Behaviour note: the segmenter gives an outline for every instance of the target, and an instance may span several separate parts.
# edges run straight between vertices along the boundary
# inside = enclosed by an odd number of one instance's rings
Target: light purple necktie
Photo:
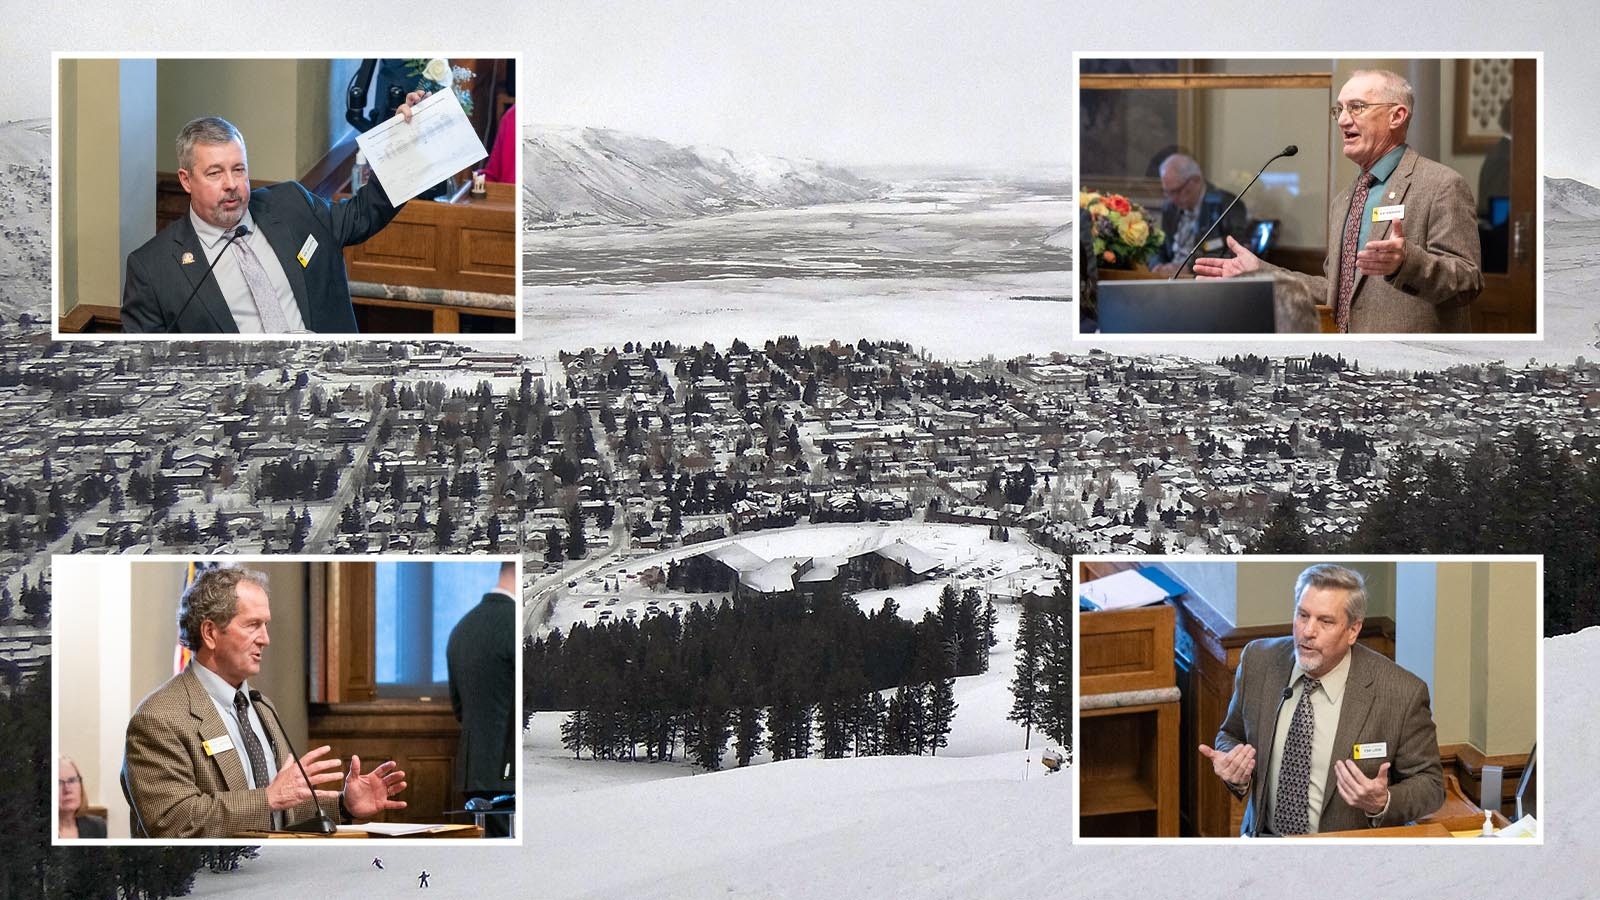
[[[279,303],[276,293],[260,260],[246,242],[249,238],[241,236],[233,242],[239,254],[239,267],[260,316],[263,332],[271,334],[287,333],[290,329],[287,318]]]

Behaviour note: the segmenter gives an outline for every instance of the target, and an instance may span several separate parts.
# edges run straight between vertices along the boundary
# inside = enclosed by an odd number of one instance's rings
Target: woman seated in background
[[[83,780],[77,766],[69,757],[61,756],[58,763],[59,808],[58,813],[58,837],[65,839],[88,838],[107,838],[107,826],[104,818],[79,814],[84,806]]]

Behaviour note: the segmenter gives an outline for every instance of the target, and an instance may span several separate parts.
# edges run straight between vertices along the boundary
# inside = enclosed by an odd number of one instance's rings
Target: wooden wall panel
[[[430,200],[411,200],[384,230],[365,243],[345,248],[349,277],[355,281],[511,295],[515,293],[515,185],[489,183],[486,196],[474,198],[469,194],[457,203],[441,203]]]
[[[384,700],[361,703],[314,704],[310,712],[309,733],[312,746],[330,745],[347,767],[350,754],[360,755],[365,770],[393,758],[407,775],[408,787],[399,798],[407,801],[407,808],[384,815],[380,821],[447,823],[463,824],[463,816],[445,817],[444,810],[460,808],[462,798],[455,793],[453,775],[460,728],[447,704],[416,700]]]
[[[372,561],[342,563],[325,563],[326,596],[313,598],[313,621],[325,621],[326,627],[321,636],[321,657],[313,668],[323,673],[322,683],[313,685],[312,700],[332,703],[376,700],[375,621],[375,570]]]

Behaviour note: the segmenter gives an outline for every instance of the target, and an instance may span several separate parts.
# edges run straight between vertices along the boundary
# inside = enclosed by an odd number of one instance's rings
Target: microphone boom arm
[[[1194,245],[1180,265],[1167,280],[1175,280],[1193,260],[1205,242],[1220,225],[1233,208],[1256,182],[1270,164],[1278,158],[1297,155],[1298,151],[1297,145],[1289,145],[1266,162],[1246,186],[1234,199]]]

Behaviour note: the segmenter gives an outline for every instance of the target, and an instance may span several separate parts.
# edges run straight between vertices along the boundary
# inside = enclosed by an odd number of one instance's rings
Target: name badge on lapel
[[[1356,744],[1353,749],[1352,758],[1356,760],[1369,759],[1386,759],[1388,755],[1386,742],[1375,742],[1373,743]]]
[[[1377,223],[1394,220],[1403,220],[1405,216],[1405,204],[1397,204],[1388,206],[1378,206],[1373,209],[1372,222]]]
[[[305,241],[297,254],[297,259],[304,269],[308,266],[310,261],[318,246],[318,243],[313,235],[308,235]]]
[[[231,751],[235,749],[230,736],[226,735],[225,735],[202,742],[202,746],[207,756],[214,756],[220,753]]]

